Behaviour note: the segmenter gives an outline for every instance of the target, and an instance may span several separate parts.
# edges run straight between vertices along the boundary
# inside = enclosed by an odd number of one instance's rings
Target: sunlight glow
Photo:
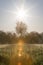
[[[22,47],[21,48],[20,46],[19,51],[22,51]]]
[[[21,21],[25,22],[29,19],[30,21],[32,17],[33,18],[34,17],[32,13],[31,14],[32,8],[35,8],[33,6],[29,7],[29,8],[22,4],[19,6],[15,6],[17,7],[13,10],[12,11],[8,10],[6,11],[14,15],[14,20],[18,22],[18,21],[21,22]]]
[[[23,9],[20,9],[17,13],[17,17],[21,19],[25,17],[26,13]]]
[[[18,48],[19,52],[18,50],[18,56],[21,57],[22,56],[23,46],[23,41],[21,40],[19,40],[18,44]]]
[[[19,57],[21,56],[20,52],[19,55],[18,53]]]
[[[24,41],[23,40],[19,40],[18,43],[18,45],[23,45],[24,43]]]
[[[21,20],[19,21],[24,20],[27,18],[27,14],[28,10],[26,9],[22,6],[23,7],[17,8],[16,15],[17,20]]]
[[[18,62],[18,65],[21,65],[21,62]]]

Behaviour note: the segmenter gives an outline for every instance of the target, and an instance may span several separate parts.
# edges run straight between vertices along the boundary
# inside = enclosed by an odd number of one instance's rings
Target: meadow
[[[23,45],[11,44],[9,45],[2,45],[2,48],[0,48],[0,65],[43,65],[43,44],[25,44],[22,46]],[[20,53],[19,53],[21,46],[22,48],[22,49]],[[20,54],[21,54],[21,55],[20,56]]]

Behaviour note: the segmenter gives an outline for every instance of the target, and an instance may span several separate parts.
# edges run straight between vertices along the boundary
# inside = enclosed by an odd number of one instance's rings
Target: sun
[[[24,10],[25,9],[20,9],[17,13],[17,17],[21,19],[25,17],[26,13]]]
[[[25,20],[27,16],[27,10],[23,7],[19,7],[21,8],[17,8],[16,15],[17,20],[21,20],[19,21],[24,20]]]

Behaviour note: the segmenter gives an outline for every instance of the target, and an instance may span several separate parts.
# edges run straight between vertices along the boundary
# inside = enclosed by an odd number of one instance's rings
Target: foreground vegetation
[[[38,46],[37,46],[33,44],[34,45],[29,45],[25,46],[24,44],[22,54],[23,54],[20,58],[18,55],[18,49],[16,49],[16,54],[15,51],[15,47],[17,46],[13,45],[10,45],[10,48],[8,45],[8,47],[1,49],[0,50],[1,50],[0,53],[0,65],[13,65],[11,64],[15,65],[19,65],[17,64],[20,63],[23,65],[43,65],[43,46],[42,45]],[[6,49],[4,50],[2,49]],[[12,50],[13,48],[13,52]],[[4,53],[2,52],[4,51]]]

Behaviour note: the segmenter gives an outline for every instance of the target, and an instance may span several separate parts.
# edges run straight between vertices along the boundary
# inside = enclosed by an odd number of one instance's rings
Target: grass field
[[[43,65],[43,44],[29,44],[21,45],[14,44],[10,45],[1,45],[0,50],[0,65]]]

